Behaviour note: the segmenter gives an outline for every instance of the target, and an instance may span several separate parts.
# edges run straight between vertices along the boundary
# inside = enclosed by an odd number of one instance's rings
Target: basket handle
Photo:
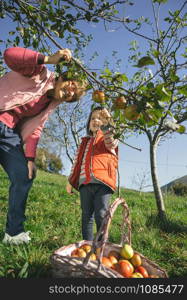
[[[109,227],[114,213],[116,209],[119,205],[122,205],[123,209],[123,217],[122,228],[121,232],[122,232],[120,245],[123,245],[126,240],[128,242],[127,243],[131,244],[131,224],[129,218],[129,210],[128,206],[126,202],[123,198],[116,198],[115,200],[110,206],[104,218],[101,226],[98,232],[97,233],[92,245],[92,250],[88,253],[83,262],[83,264],[87,264],[89,260],[90,255],[95,252],[97,247],[98,242],[98,240],[101,245],[100,250],[101,248],[100,253],[98,257],[100,264],[102,259],[105,246],[108,239],[109,231]],[[125,233],[125,224],[127,227],[127,236]],[[101,241],[99,241],[100,236],[102,236]]]

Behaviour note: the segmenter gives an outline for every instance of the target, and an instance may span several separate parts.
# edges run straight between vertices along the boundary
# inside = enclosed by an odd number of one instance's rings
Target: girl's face
[[[99,109],[98,111],[94,111],[91,116],[89,127],[89,129],[93,134],[93,136],[95,136],[97,132],[103,124],[101,116],[101,112]]]

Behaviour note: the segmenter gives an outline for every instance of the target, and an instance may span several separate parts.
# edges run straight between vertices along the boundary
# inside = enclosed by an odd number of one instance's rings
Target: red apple
[[[124,260],[120,261],[119,262],[119,267],[120,265],[119,269],[120,273],[125,277],[129,277],[127,278],[131,277],[131,276],[133,272],[131,266]]]
[[[121,96],[117,97],[114,101],[114,108],[120,109],[124,109],[126,106],[127,102],[124,96]]]
[[[104,103],[105,101],[105,93],[103,91],[99,90],[95,90],[92,95],[92,98],[94,102],[99,103]]]
[[[144,278],[148,278],[149,276],[147,271],[145,267],[141,266],[138,266],[135,270],[135,272],[138,272],[142,274]]]

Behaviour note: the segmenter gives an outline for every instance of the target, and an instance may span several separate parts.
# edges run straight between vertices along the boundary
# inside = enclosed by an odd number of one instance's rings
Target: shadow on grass
[[[170,233],[183,233],[183,234],[187,233],[187,226],[179,221],[180,222],[175,222],[166,218],[165,217],[162,221],[159,217],[160,216],[154,215],[156,216],[151,216],[147,219],[146,226],[151,227],[159,227],[163,232]]]

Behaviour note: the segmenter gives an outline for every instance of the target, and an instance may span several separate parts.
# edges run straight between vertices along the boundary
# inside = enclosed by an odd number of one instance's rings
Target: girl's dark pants
[[[16,129],[11,129],[1,122],[0,123],[0,163],[8,175],[10,181],[9,194],[9,202],[7,216],[6,229],[6,233],[12,236],[16,235],[24,231],[24,227],[25,215],[26,202],[28,195],[28,193],[32,185],[33,179],[28,179],[28,173],[27,160],[24,155],[21,137]]]
[[[93,229],[94,217],[95,219],[96,225],[97,231],[98,231],[102,223],[104,217],[109,205],[109,200],[110,198],[113,193],[112,189],[105,185],[104,184],[90,183],[91,184],[83,185],[81,186],[79,192],[80,190],[81,207],[82,211],[82,233],[83,239],[88,240],[93,240]]]

